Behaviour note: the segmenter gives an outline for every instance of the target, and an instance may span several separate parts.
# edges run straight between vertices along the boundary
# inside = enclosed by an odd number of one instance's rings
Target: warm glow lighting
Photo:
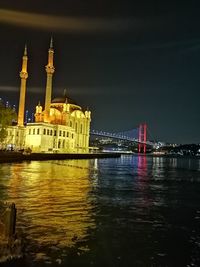
[[[94,167],[91,165],[89,160],[67,160],[69,161],[45,162],[37,162],[25,163],[22,165],[14,164],[9,167],[13,177],[6,182],[9,183],[9,200],[15,202],[18,209],[18,216],[23,218],[25,225],[24,234],[28,236],[32,236],[33,240],[38,246],[42,245],[55,243],[57,248],[70,247],[80,240],[84,239],[87,235],[88,230],[95,228],[95,223],[92,217],[93,207],[88,197],[91,186],[90,169]],[[44,235],[38,235],[37,231],[43,227]]]

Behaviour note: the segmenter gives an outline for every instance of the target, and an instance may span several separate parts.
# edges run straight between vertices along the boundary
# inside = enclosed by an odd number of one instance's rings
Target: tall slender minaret
[[[48,64],[46,66],[47,77],[46,86],[45,106],[44,116],[44,120],[45,122],[49,122],[49,116],[51,100],[52,86],[52,80],[53,74],[55,70],[54,66],[53,65],[53,58],[54,54],[53,45],[53,40],[51,36],[50,47],[48,51]]]
[[[20,73],[21,82],[20,91],[19,107],[18,112],[18,126],[24,126],[24,115],[25,103],[26,85],[26,81],[28,77],[27,66],[28,57],[27,56],[27,48],[25,44],[24,54],[22,60],[22,69]]]

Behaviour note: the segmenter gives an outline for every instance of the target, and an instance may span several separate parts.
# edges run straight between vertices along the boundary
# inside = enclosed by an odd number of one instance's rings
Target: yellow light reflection
[[[73,246],[76,242],[84,240],[88,236],[88,231],[95,228],[95,224],[93,211],[93,207],[88,194],[91,189],[90,178],[90,169],[89,160],[69,160],[67,161],[37,162],[14,164],[10,165],[10,173],[11,175],[9,185],[9,200],[15,202],[18,209],[18,229],[22,230],[27,239],[30,239],[30,243],[33,243],[39,247],[44,247],[50,244],[59,248],[64,248]]]

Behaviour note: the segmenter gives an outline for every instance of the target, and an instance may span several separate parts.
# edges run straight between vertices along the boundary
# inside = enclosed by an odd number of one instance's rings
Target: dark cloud
[[[1,85],[0,88],[0,92],[3,93],[19,92],[19,87],[11,86],[5,86]],[[41,93],[41,88],[35,87],[28,87],[27,89],[29,93],[35,93],[33,94]]]
[[[126,31],[131,29],[140,25],[140,21],[136,19],[131,18],[117,19],[112,18],[108,19],[102,18],[97,18],[75,17],[70,17],[58,16],[47,14],[41,14],[25,12],[17,11],[12,10],[0,9],[0,22],[12,25],[24,27],[40,29],[40,30],[55,31],[55,30],[63,32],[113,32]]]

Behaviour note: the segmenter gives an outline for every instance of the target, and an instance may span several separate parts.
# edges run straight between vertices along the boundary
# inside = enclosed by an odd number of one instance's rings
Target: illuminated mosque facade
[[[65,91],[63,96],[52,100],[52,81],[55,70],[53,61],[54,56],[53,42],[51,38],[50,46],[48,53],[48,62],[46,66],[47,79],[46,83],[45,104],[44,108],[38,103],[35,113],[35,122],[24,125],[25,97],[26,95],[26,82],[28,77],[27,66],[28,58],[27,53],[27,49],[25,46],[24,54],[22,60],[22,69],[20,73],[21,80],[18,117],[18,124],[15,126],[10,126],[8,129],[8,134],[6,142],[16,149],[25,149],[30,148],[34,152],[44,152],[73,153],[87,153],[89,149],[89,137],[91,117],[91,112],[88,110],[85,111],[71,99],[67,97]]]

